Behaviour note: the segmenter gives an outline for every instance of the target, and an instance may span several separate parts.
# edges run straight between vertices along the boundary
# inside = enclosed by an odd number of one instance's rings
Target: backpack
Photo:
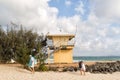
[[[79,64],[79,68],[82,68],[82,64],[80,62]]]

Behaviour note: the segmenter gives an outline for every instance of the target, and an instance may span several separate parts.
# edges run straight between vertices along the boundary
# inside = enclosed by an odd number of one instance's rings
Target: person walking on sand
[[[84,76],[85,75],[86,67],[85,69],[85,65],[82,60],[81,62],[80,60],[79,65],[80,73],[82,76],[82,72]]]
[[[30,57],[29,64],[28,65],[31,72],[34,73],[36,71],[34,70],[35,60],[34,58],[31,54]]]

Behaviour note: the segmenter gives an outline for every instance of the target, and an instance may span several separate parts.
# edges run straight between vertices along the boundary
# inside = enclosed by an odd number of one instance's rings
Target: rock
[[[74,71],[76,72],[78,70],[77,67],[74,67]]]
[[[67,67],[63,67],[63,72],[66,72],[67,71]]]
[[[70,67],[69,66],[68,71],[73,72],[74,70],[74,68],[73,67]]]
[[[87,64],[86,67],[86,71],[93,73],[104,73],[104,74],[108,73],[112,73],[118,71],[120,71],[120,61],[116,61],[116,62],[102,63],[97,62],[96,64],[88,66]]]

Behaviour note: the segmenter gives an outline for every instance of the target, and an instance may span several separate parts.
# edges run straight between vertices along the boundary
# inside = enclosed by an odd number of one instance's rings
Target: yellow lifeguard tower
[[[54,63],[72,63],[73,61],[73,54],[74,42],[69,42],[76,36],[73,34],[48,34],[47,37],[49,40],[52,40],[52,46],[49,46],[49,50],[53,50],[52,54],[53,54]],[[48,55],[51,55],[51,53],[49,54],[48,52]]]

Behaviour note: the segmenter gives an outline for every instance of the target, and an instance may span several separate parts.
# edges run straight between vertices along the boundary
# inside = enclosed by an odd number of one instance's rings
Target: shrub
[[[41,64],[38,69],[40,71],[48,71],[49,70],[48,67],[43,64]]]

